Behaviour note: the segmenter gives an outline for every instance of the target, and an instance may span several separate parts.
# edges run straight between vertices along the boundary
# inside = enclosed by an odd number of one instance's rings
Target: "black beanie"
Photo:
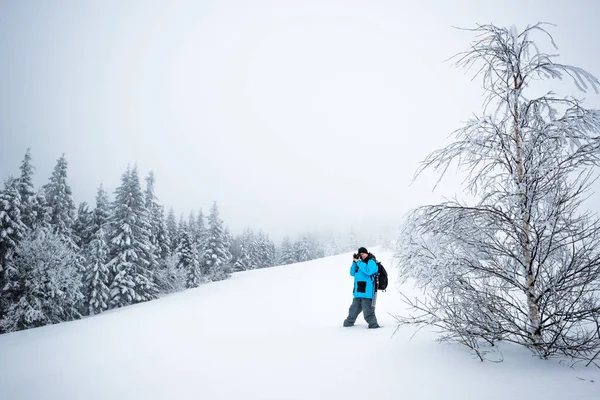
[[[368,253],[368,252],[366,248],[364,247],[360,247],[358,250],[359,255],[361,253],[369,254]]]

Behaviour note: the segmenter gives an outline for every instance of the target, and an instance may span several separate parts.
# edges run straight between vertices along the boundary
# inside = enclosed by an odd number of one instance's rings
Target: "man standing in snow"
[[[353,262],[350,269],[350,275],[354,277],[353,301],[350,307],[348,317],[344,320],[343,327],[352,327],[361,311],[370,329],[379,328],[374,309],[372,306],[374,291],[373,275],[378,272],[378,267],[374,258],[365,247],[358,248],[358,254],[354,254],[353,258]]]

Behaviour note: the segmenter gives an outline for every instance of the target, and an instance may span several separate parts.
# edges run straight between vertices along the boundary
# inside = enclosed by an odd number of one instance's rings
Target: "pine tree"
[[[180,247],[180,245],[184,232],[189,231],[188,225],[183,216],[183,214],[180,214],[179,223],[178,221],[177,230],[177,236],[176,240],[177,244],[177,247]]]
[[[168,253],[166,240],[165,235],[166,228],[164,224],[164,216],[161,208],[157,201],[154,188],[155,180],[153,172],[150,172],[146,180],[145,206],[149,227],[149,239],[151,246],[147,251],[147,255],[150,264],[149,269],[154,276],[158,269],[162,259],[161,254],[165,257]]]
[[[181,245],[179,249],[180,258],[179,259],[179,268],[186,271],[186,288],[193,288],[199,286],[202,282],[202,276],[200,270],[197,249],[191,234],[192,233],[185,231],[182,236]]]
[[[206,248],[202,258],[203,274],[207,276],[214,281],[226,279],[230,276],[231,269],[228,263],[231,257],[229,252],[225,245],[225,235],[222,222],[219,217],[218,205],[214,201],[208,220],[208,231]]]
[[[5,290],[7,281],[7,274],[8,264],[11,259],[15,249],[27,232],[27,228],[21,219],[21,209],[20,196],[17,187],[17,183],[14,179],[10,178],[5,184],[4,190],[0,191],[0,319],[2,319],[9,304],[10,300],[8,295]],[[0,333],[2,329],[0,326]]]
[[[93,234],[101,228],[106,226],[109,221],[110,213],[110,205],[108,195],[101,184],[97,191],[96,200],[96,206],[93,212],[93,218],[92,225],[93,223],[92,234]]]
[[[250,228],[246,228],[243,232],[235,241],[235,260],[233,266],[234,271],[242,271],[254,269],[254,265],[255,261],[254,257],[255,251],[253,251],[255,247],[254,238],[254,233]]]
[[[76,245],[81,249],[83,249],[88,246],[94,234],[93,229],[93,213],[89,209],[87,202],[81,202],[78,208],[77,215],[72,228],[73,233],[73,237]]]
[[[196,226],[197,232],[198,237],[197,238],[198,251],[200,256],[202,255],[205,247],[207,231],[205,224],[205,218],[202,209],[200,209],[197,218]]]
[[[171,239],[165,222],[164,211],[164,206],[157,204],[151,215],[151,219],[156,222],[155,230],[154,235],[155,246],[157,247],[157,255],[163,263],[171,253]]]
[[[309,235],[307,238],[307,244],[309,251],[309,260],[324,258],[325,254],[324,246],[316,235]]]
[[[282,241],[281,248],[278,260],[278,265],[286,265],[295,263],[298,261],[292,244],[290,239],[286,236]]]
[[[330,256],[338,254],[338,247],[337,242],[335,236],[331,235],[326,239],[326,241],[324,247],[324,256]]]
[[[152,278],[152,274],[149,269],[151,265],[148,255],[152,245],[149,238],[150,230],[145,204],[136,168],[132,170],[129,167],[122,177],[122,184],[117,188],[114,209],[114,213],[111,217],[108,234],[110,251],[108,266],[113,278],[109,287],[111,291],[109,304],[111,308],[124,306],[157,298],[158,290]]]
[[[110,280],[110,272],[107,265],[107,259],[108,247],[105,240],[106,236],[102,225],[94,234],[86,252],[87,258],[86,272],[84,278],[84,291],[86,307],[89,315],[98,314],[108,309],[110,292],[109,288]]]
[[[353,227],[350,232],[347,245],[345,249],[347,251],[352,251],[356,252],[359,246],[358,241],[357,235],[355,233]]]
[[[276,261],[275,256],[275,246],[266,234],[262,232],[259,232],[256,239],[257,247],[257,252],[255,256],[259,268],[266,268],[274,266]]]
[[[257,236],[255,232],[251,229],[247,229],[244,233],[244,239],[246,251],[246,258],[248,261],[248,265],[249,269],[255,269],[260,268],[260,250]]]
[[[35,220],[33,223],[34,228],[49,229],[51,221],[51,210],[46,199],[46,196],[44,188],[40,188],[37,192],[35,197],[34,206],[34,210]]]
[[[37,229],[28,233],[15,250],[15,255],[9,263],[7,276],[9,297],[14,300],[9,306],[3,318],[0,322],[0,326],[7,331],[13,331],[73,320],[81,317],[78,308],[79,303],[82,298],[81,289],[81,277],[79,273],[79,259],[76,253],[63,235],[56,234],[46,229]]]
[[[70,187],[67,182],[67,170],[68,164],[64,154],[58,159],[49,183],[44,186],[47,204],[50,212],[50,224],[57,233],[65,235],[67,238],[71,238],[71,231],[74,221],[76,208],[72,196],[72,192]]]
[[[246,250],[242,241],[241,241],[239,237],[234,240],[233,250],[235,251],[234,258],[233,267],[233,271],[236,272],[245,271],[249,269],[247,260],[246,259]]]
[[[229,231],[228,227],[224,226],[224,246],[226,253],[226,264],[229,271],[230,273],[232,269],[233,257],[231,251],[232,241],[233,243],[233,238],[230,232]]]
[[[33,184],[33,170],[34,168],[31,163],[31,155],[30,150],[28,148],[20,167],[21,174],[19,178],[17,187],[21,200],[21,214],[23,222],[30,229],[34,228],[37,218],[36,212],[38,207],[37,200],[36,191]]]
[[[10,178],[5,184],[4,190],[0,191],[0,284],[6,269],[6,263],[15,247],[24,236],[26,232],[27,228],[21,217],[21,199],[17,187],[17,183],[14,179]]]
[[[306,235],[301,238],[301,239],[294,244],[294,251],[296,258],[297,262],[303,262],[311,260],[311,248],[309,240]]]
[[[276,265],[277,258],[276,255],[276,247],[274,243],[269,237],[265,235],[264,240],[265,240],[264,244],[265,248],[265,267],[272,267]]]
[[[173,208],[171,207],[167,215],[166,222],[166,227],[168,235],[170,242],[170,250],[172,254],[179,245],[178,240],[179,233]]]
[[[190,234],[190,237],[193,242],[197,242],[199,235],[199,233],[197,227],[197,220],[193,211],[190,211],[188,218],[187,227]]]

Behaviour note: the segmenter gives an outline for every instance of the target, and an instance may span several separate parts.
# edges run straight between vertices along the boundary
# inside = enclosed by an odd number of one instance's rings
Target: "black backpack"
[[[376,283],[376,287],[375,290],[378,290],[385,291],[388,285],[388,276],[387,272],[380,261],[378,261],[374,255],[370,253],[370,257],[375,261],[377,266],[378,266],[378,272],[372,277],[374,278]]]
[[[383,266],[380,262],[376,260],[376,263],[378,267],[378,283],[376,289],[377,290],[385,291],[388,285],[388,277],[387,272]]]

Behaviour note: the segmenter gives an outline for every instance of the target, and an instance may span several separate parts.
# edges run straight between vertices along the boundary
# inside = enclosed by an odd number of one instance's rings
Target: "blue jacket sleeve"
[[[356,270],[357,265],[356,262],[353,262],[350,268],[350,274],[351,276],[355,276]]]
[[[378,271],[378,268],[374,260],[370,260],[366,263],[362,261],[358,261],[357,264],[362,272],[367,275],[370,276],[374,274]]]
[[[376,274],[378,271],[378,267],[375,261],[375,260],[370,259],[367,265],[367,268],[369,272],[368,274],[371,275]]]

